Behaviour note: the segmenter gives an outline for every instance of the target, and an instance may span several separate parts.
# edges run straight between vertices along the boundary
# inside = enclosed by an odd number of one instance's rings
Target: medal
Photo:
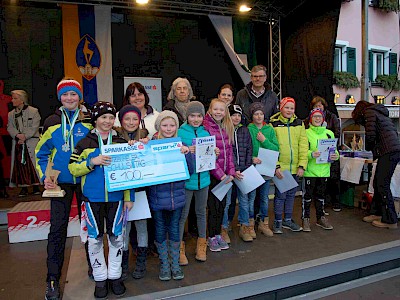
[[[62,149],[64,152],[68,152],[70,149],[70,145],[69,147],[68,143],[66,143],[62,145]]]

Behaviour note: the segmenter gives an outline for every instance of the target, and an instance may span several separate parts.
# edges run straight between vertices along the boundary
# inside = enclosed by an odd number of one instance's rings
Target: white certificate
[[[273,179],[272,179],[276,187],[279,191],[281,193],[283,193],[292,189],[298,186],[298,184],[291,174],[288,170],[284,170],[283,173],[283,177],[284,178],[280,179],[274,175]]]
[[[318,140],[318,146],[317,146],[319,153],[320,151],[320,156],[316,159],[316,163],[319,164],[325,163],[332,162],[329,158],[330,154],[335,152],[337,144],[337,138],[333,138],[335,139],[322,139]]]
[[[148,202],[146,192],[144,191],[140,191],[142,192],[136,192],[135,195],[135,201],[133,206],[128,215],[128,221],[138,220],[151,218],[151,215]]]
[[[218,201],[222,201],[225,196],[228,192],[229,190],[232,186],[233,185],[232,182],[226,183],[226,182],[229,178],[229,176],[226,176],[224,180],[223,180],[210,191],[220,200]]]
[[[241,173],[243,175],[243,179],[239,180],[235,178],[234,181],[237,186],[241,191],[244,195],[252,191],[263,184],[265,181],[253,165],[252,165]]]
[[[271,177],[273,177],[275,174],[276,165],[278,160],[279,154],[279,152],[263,148],[259,148],[258,156],[257,157],[261,160],[261,164],[256,164],[256,169],[261,175],[265,175]]]
[[[206,137],[201,137],[194,139],[194,144],[196,148],[195,153],[196,169],[196,173],[202,172],[215,169],[215,164],[216,160],[215,149],[216,145],[215,136],[208,136]]]

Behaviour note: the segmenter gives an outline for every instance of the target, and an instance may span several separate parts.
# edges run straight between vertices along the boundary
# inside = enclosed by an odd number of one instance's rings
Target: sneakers
[[[24,197],[28,195],[28,191],[26,187],[23,187],[18,195],[18,197]]]
[[[293,220],[283,220],[282,223],[282,227],[286,229],[289,229],[294,232],[298,232],[302,231],[303,228],[295,223]]]
[[[379,220],[374,220],[372,223],[373,226],[380,228],[397,229],[398,225],[397,223],[392,224],[384,223]]]
[[[373,215],[370,215],[363,217],[362,221],[363,220],[364,222],[371,223],[376,220],[376,221],[380,221],[382,217],[381,216]]]
[[[58,281],[52,280],[48,282],[47,281],[47,285],[45,295],[45,299],[48,300],[56,300],[60,299],[60,290]]]
[[[215,237],[210,238],[209,236],[208,240],[208,244],[210,251],[215,252],[220,252],[221,250],[221,248],[216,238],[217,237]]]
[[[221,235],[216,235],[215,237],[217,240],[221,250],[225,250],[229,249],[229,245],[228,244],[223,238]]]
[[[333,227],[323,215],[321,218],[322,219],[317,220],[317,221],[316,225],[326,230],[332,230],[333,228]]]
[[[282,225],[282,221],[274,221],[273,228],[273,233],[276,234],[283,234]]]
[[[340,212],[342,210],[341,205],[340,203],[334,203],[333,206],[333,211],[338,212]]]
[[[121,297],[125,295],[126,289],[125,285],[124,284],[122,279],[120,277],[119,279],[111,280],[110,281],[110,285],[112,293],[118,297]]]
[[[309,232],[311,231],[310,224],[310,218],[304,218],[303,221],[303,231],[305,232]]]
[[[106,299],[108,294],[108,287],[107,280],[103,280],[105,281],[96,281],[95,289],[94,293],[94,297],[97,299]]]
[[[224,241],[229,244],[231,243],[231,241],[228,233],[228,229],[223,227],[221,227],[221,235]]]
[[[323,212],[325,216],[329,216],[329,213],[324,210],[326,209],[323,209]]]

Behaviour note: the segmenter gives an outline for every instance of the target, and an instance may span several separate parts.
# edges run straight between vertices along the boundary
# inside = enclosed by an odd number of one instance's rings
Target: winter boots
[[[146,272],[146,266],[147,252],[148,248],[146,247],[138,247],[137,250],[136,265],[135,269],[132,273],[132,277],[135,279],[140,279],[144,277]]]
[[[242,238],[243,241],[248,242],[252,242],[253,240],[252,235],[251,237],[250,230],[251,230],[250,226],[247,226],[243,224],[241,224],[239,231],[239,237]]]
[[[273,232],[272,231],[269,227],[269,218],[267,217],[265,217],[264,220],[259,222],[258,229],[260,232],[266,236],[271,237],[273,236]]]
[[[204,262],[205,260],[206,262],[206,257],[207,243],[206,238],[198,238],[197,241],[196,254],[195,259],[196,257],[196,260]]]
[[[180,266],[184,266],[188,265],[188,260],[186,256],[185,249],[185,243],[186,242],[182,241],[180,243],[180,249],[179,264]]]
[[[124,250],[122,256],[122,270],[121,279],[124,280],[127,278],[129,271],[129,250]]]
[[[179,242],[168,241],[169,251],[170,256],[171,260],[171,266],[172,278],[175,280],[180,280],[184,278],[184,275],[181,268],[179,264],[179,260],[180,254],[179,256],[180,251],[180,247],[181,243]]]
[[[254,218],[250,218],[249,221],[249,232],[252,238],[255,239],[256,239],[256,233],[254,228],[255,224],[255,222]]]

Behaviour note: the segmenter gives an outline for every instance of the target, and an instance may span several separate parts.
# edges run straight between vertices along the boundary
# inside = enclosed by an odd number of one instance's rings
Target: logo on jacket
[[[99,259],[95,259],[94,264],[93,262],[92,268],[98,268],[102,266],[102,264],[97,260]]]
[[[76,49],[76,61],[78,68],[81,73],[83,77],[90,81],[90,80],[94,78],[100,70],[101,66],[101,54],[99,49],[94,39],[86,33],[81,39]]]

